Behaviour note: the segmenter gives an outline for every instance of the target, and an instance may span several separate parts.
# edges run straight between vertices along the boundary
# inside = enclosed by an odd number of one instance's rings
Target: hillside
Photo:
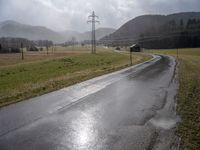
[[[68,41],[72,39],[72,37],[76,37],[74,38],[78,41],[84,41],[91,40],[91,31],[86,32],[82,33],[74,31],[68,30],[64,31],[59,33]],[[110,28],[100,28],[96,29],[96,39],[98,40],[104,37],[105,36],[110,34],[116,31],[116,29]]]
[[[117,29],[109,28],[98,28],[96,31],[96,39],[98,40],[102,38],[107,35],[114,33],[116,30]],[[88,32],[82,33],[81,36],[82,40],[91,40],[91,33],[89,30]]]
[[[72,40],[73,37],[77,40],[79,41],[79,38],[81,33],[76,31],[70,30],[66,30],[58,33],[60,34],[60,35],[64,37],[66,43],[66,41],[68,41]]]
[[[180,13],[168,15],[146,15],[137,17],[129,21],[122,26],[115,32],[112,34],[101,39],[100,41],[107,44],[114,43],[119,45],[123,44],[130,45],[133,43],[141,43],[141,41],[143,45],[148,45],[142,41],[148,39],[149,40],[155,37],[157,37],[156,41],[157,40],[159,39],[158,37],[164,38],[169,37],[167,38],[173,37],[175,33],[182,34],[182,32],[188,30],[190,27],[190,31],[192,31],[192,29],[199,29],[198,24],[200,21],[200,12],[188,12],[184,13]],[[196,24],[197,25],[192,25],[192,23]]]
[[[39,26],[34,26],[22,24],[14,21],[5,21],[0,23],[0,37],[17,37],[26,38],[30,40],[51,40],[55,42],[63,42],[64,40],[64,39],[61,35],[56,32],[49,29],[45,27]]]
[[[76,31],[68,30],[61,32],[56,32],[45,27],[41,26],[33,26],[19,23],[15,21],[9,20],[8,21],[0,22],[0,37],[14,37],[25,38],[31,40],[50,40],[56,43],[62,43],[68,41],[70,41],[73,37],[77,38],[75,39],[80,42],[81,41],[90,40],[91,38],[91,32],[87,32],[81,33]],[[108,28],[100,28],[96,30],[96,38],[99,39],[105,36],[114,32],[115,30],[116,29]]]

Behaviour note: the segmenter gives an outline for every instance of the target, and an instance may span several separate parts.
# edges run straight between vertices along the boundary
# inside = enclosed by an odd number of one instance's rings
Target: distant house
[[[137,44],[133,44],[135,45],[130,46],[130,51],[133,52],[141,52],[141,47]]]

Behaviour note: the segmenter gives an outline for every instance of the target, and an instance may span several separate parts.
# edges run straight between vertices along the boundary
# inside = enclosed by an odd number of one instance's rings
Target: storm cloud
[[[45,26],[54,30],[60,31],[68,29],[72,30],[83,31],[89,30],[90,26],[86,23],[88,15],[94,10],[99,17],[101,23],[98,27],[109,27],[118,28],[127,21],[137,16],[147,14],[167,14],[179,12],[196,11],[200,11],[200,0],[0,0],[0,21],[11,20],[19,21],[19,22],[27,24]]]

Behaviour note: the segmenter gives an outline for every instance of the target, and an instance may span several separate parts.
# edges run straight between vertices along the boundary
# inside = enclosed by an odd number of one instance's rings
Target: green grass
[[[129,55],[116,53],[109,51],[102,51],[94,55],[87,53],[82,53],[70,55],[70,54],[61,58],[57,58],[45,59],[28,62],[21,63],[21,60],[19,63],[10,65],[4,65],[0,67],[0,106],[4,106],[13,103],[52,91],[86,80],[97,76],[123,68],[128,66],[129,62]],[[133,55],[134,64],[142,62],[150,58],[146,56],[142,55]],[[7,64],[4,61],[3,64]]]
[[[177,97],[177,104],[178,102],[177,111],[179,115],[180,115],[182,120],[179,124],[177,128],[177,133],[180,138],[181,136],[181,149],[188,150],[200,150],[200,49],[196,48],[198,49],[179,49],[178,62],[179,62],[178,66],[179,84],[179,89]],[[157,53],[168,54],[176,56],[176,50],[155,50],[152,52]]]

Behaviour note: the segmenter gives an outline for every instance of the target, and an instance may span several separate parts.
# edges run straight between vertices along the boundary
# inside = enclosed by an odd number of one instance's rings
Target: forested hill
[[[164,48],[187,47],[196,47],[200,46],[200,12],[186,12],[184,13],[180,13],[168,15],[167,16],[163,15],[146,15],[137,17],[133,19],[126,23],[115,32],[106,37],[102,38],[100,42],[107,44],[118,45],[130,45],[134,43],[138,43],[146,48]]]

